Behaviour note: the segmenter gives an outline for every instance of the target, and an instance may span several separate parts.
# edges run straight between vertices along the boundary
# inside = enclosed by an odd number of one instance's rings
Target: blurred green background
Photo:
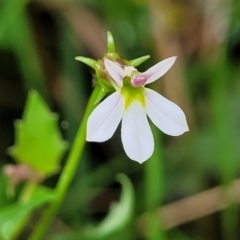
[[[125,59],[131,59],[150,54],[151,58],[139,67],[139,71],[144,71],[160,60],[177,55],[177,61],[169,72],[160,80],[150,86],[180,106],[185,112],[191,131],[179,137],[169,137],[154,128],[155,142],[155,152],[153,158],[141,165],[128,159],[125,154],[121,143],[119,129],[112,139],[104,143],[87,143],[84,155],[65,200],[50,229],[47,240],[82,239],[77,237],[87,223],[98,223],[107,214],[110,204],[119,199],[121,188],[115,177],[117,173],[125,173],[132,181],[135,191],[134,216],[130,223],[108,239],[189,239],[234,240],[240,239],[240,213],[239,209],[240,195],[240,107],[240,2],[236,0],[181,0],[64,0],[0,0],[0,166],[14,162],[6,153],[6,149],[14,143],[13,121],[21,117],[28,90],[35,89],[44,97],[52,111],[57,112],[60,116],[59,125],[65,140],[71,143],[75,135],[93,86],[94,78],[93,71],[87,66],[74,60],[74,56],[83,56],[100,59],[106,51],[106,31],[112,32],[118,52]],[[54,187],[58,178],[58,173],[45,181],[45,185]],[[34,225],[30,222],[26,232],[31,231]]]

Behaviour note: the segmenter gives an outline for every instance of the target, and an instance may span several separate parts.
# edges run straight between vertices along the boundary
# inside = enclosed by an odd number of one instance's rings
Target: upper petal
[[[124,109],[124,100],[120,92],[117,91],[108,97],[95,108],[89,117],[87,124],[87,135],[86,140],[89,141],[102,142],[107,140],[112,137],[123,115]]]
[[[156,92],[150,89],[145,88],[146,104],[146,110],[148,115],[152,121],[160,130],[169,135],[176,136],[180,135],[189,130],[186,120],[185,114],[183,112],[177,105],[162,96]]]
[[[104,64],[107,70],[107,71],[111,77],[116,83],[118,87],[122,87],[123,83],[123,79],[125,75],[125,73],[123,69],[118,65],[110,60],[106,58],[104,58]]]
[[[147,84],[151,83],[158,79],[162,76],[171,68],[175,61],[177,57],[175,56],[166,59],[158,63],[152,67],[150,68],[146,71],[140,74],[141,75],[147,76],[148,79],[146,83]]]
[[[140,102],[135,99],[125,111],[122,121],[121,136],[124,149],[128,157],[133,160],[141,163],[145,161],[152,155],[154,148],[154,142],[153,137],[147,118],[146,113],[144,108]]]

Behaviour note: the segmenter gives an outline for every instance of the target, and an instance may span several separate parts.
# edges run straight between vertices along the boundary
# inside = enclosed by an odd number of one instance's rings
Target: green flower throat
[[[137,100],[145,107],[145,103],[144,88],[143,86],[137,87],[133,87],[131,84],[131,79],[129,77],[125,77],[127,78],[124,78],[124,84],[121,90],[121,94],[124,96],[125,102],[125,110],[129,107],[132,101]]]

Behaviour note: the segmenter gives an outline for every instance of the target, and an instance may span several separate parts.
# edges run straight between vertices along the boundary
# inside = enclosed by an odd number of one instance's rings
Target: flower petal
[[[140,74],[141,75],[147,76],[148,79],[146,83],[147,84],[151,83],[155,81],[165,74],[172,66],[174,63],[177,57],[175,56],[166,59],[158,63],[146,71]]]
[[[153,137],[147,118],[146,113],[144,108],[140,102],[135,99],[125,111],[122,121],[121,137],[124,149],[129,158],[140,163],[142,163],[148,159],[152,155],[154,148],[154,142]]]
[[[87,135],[86,140],[89,141],[102,142],[107,140],[111,138],[120,122],[124,112],[124,99],[119,91],[112,93],[109,97],[108,97],[95,108],[89,117],[87,124]]]
[[[112,61],[106,58],[104,58],[104,64],[107,70],[107,71],[113,80],[114,80],[118,87],[122,87],[123,83],[123,79],[125,75],[125,73],[123,69],[118,65]]]
[[[174,103],[165,98],[156,92],[150,89],[145,88],[146,104],[146,111],[148,115],[154,124],[162,131],[166,134],[173,136],[177,136],[182,134],[187,131],[189,131],[188,125],[187,124],[185,115],[181,109]]]

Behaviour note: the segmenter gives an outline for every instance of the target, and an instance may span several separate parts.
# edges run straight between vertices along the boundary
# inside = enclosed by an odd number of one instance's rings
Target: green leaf
[[[15,145],[9,149],[9,153],[17,162],[21,163],[25,163],[38,172],[43,173],[47,175],[52,174],[57,168],[60,160],[66,148],[66,143],[62,139],[57,124],[57,116],[50,112],[46,104],[40,96],[36,91],[32,90],[29,93],[25,108],[23,115],[23,120],[20,120],[15,123]]]
[[[92,239],[103,239],[116,232],[121,230],[122,229],[129,223],[131,219],[133,214],[134,204],[134,190],[131,182],[127,176],[123,174],[119,174],[117,177],[118,181],[121,183],[122,187],[122,191],[120,199],[121,200],[117,203],[112,204],[110,211],[104,220],[97,226],[88,228],[87,230],[86,237]]]
[[[8,206],[0,210],[0,239],[7,240],[11,238],[9,237],[14,235],[13,233],[17,231],[19,226],[24,219],[32,210],[44,204],[53,200],[54,199],[54,195],[52,190],[43,187],[38,186],[34,190],[30,200],[26,202],[19,202]]]

